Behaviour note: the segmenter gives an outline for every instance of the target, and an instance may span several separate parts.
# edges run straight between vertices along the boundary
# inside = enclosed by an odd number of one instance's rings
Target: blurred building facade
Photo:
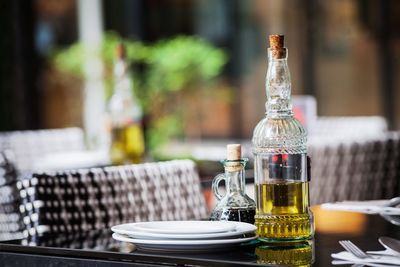
[[[216,138],[230,137],[247,138],[251,136],[253,128],[263,115],[266,97],[264,82],[267,65],[267,35],[275,33],[285,34],[289,55],[289,65],[292,76],[292,94],[306,94],[316,96],[319,115],[330,116],[381,115],[387,118],[392,129],[400,129],[400,33],[397,29],[400,25],[400,2],[392,0],[385,1],[373,0],[344,0],[340,1],[312,0],[278,1],[248,0],[167,0],[163,1],[151,0],[102,0],[104,30],[113,30],[125,37],[151,42],[178,35],[198,35],[227,50],[229,61],[220,80],[220,97],[232,99],[226,102],[208,98],[201,104],[203,137]],[[0,24],[4,34],[1,42],[0,83],[1,130],[8,130],[73,126],[82,126],[82,86],[81,82],[49,68],[46,60],[53,48],[66,46],[78,41],[78,6],[75,0],[17,0],[0,2]]]

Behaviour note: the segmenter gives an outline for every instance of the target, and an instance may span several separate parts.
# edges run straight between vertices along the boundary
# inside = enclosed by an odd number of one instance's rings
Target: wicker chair
[[[64,128],[62,129],[20,131],[4,132],[0,133],[0,151],[9,151],[13,154],[14,162],[18,170],[22,173],[29,172],[34,170],[34,164],[37,160],[42,158],[47,155],[60,152],[85,151],[86,149],[84,141],[84,135],[82,129],[78,128]]]
[[[4,132],[0,133],[0,239],[13,239],[22,237],[23,219],[19,211],[20,201],[20,195],[17,186],[17,181],[21,178],[20,173],[27,173],[32,172],[37,162],[42,162],[44,157],[62,152],[68,152],[85,151],[84,137],[83,132],[80,128],[66,128],[62,129],[20,131]]]
[[[196,170],[194,162],[187,160],[172,161],[100,168],[75,170],[59,172],[34,173],[25,176],[15,185],[19,196],[19,220],[13,228],[18,229],[14,233],[22,235],[28,243],[35,244],[40,236],[52,235],[60,233],[73,234],[94,231],[110,227],[116,224],[152,220],[185,220],[206,218],[207,212],[204,197],[201,190],[199,177]]]
[[[348,200],[360,200],[387,199],[400,195],[400,133],[387,133],[379,137],[362,138],[358,140],[341,140],[331,141],[323,146],[321,142],[318,144],[310,144],[309,149],[309,154],[312,159],[312,178],[310,191],[311,201],[312,204]]]

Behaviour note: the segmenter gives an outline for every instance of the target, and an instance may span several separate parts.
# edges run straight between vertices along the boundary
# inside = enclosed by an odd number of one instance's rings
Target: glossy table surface
[[[365,250],[384,250],[377,240],[381,236],[387,236],[400,239],[400,226],[393,225],[378,215],[368,215],[355,213],[323,210],[319,207],[313,208],[316,226],[316,234],[313,241],[287,245],[271,245],[255,241],[227,251],[212,251],[204,253],[188,252],[183,253],[151,252],[136,250],[133,245],[112,240],[110,230],[104,230],[93,232],[89,234],[65,237],[61,236],[35,240],[29,245],[21,241],[0,242],[0,260],[1,266],[94,266],[98,267],[113,266],[158,266],[162,265],[197,266],[321,266],[332,266],[332,260],[331,253],[336,253],[344,250],[338,245],[338,240],[350,240]]]

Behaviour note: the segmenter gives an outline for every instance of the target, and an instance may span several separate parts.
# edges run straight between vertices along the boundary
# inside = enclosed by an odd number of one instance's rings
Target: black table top
[[[31,240],[29,245],[26,241],[19,240],[4,242],[0,242],[0,262],[5,266],[91,266],[101,267],[110,266],[158,266],[163,265],[196,266],[274,266],[278,265],[289,266],[332,266],[331,253],[336,253],[344,250],[338,245],[339,240],[349,239],[365,250],[383,250],[378,241],[378,237],[387,236],[400,239],[400,227],[391,224],[378,215],[369,215],[346,212],[328,211],[315,207],[314,212],[316,227],[316,234],[314,240],[310,241],[287,245],[272,245],[256,241],[239,246],[235,249],[224,251],[213,251],[205,253],[194,253],[190,252],[180,253],[171,253],[149,252],[136,250],[133,245],[112,240],[110,230],[106,229],[83,234],[79,232],[68,236],[46,237]]]

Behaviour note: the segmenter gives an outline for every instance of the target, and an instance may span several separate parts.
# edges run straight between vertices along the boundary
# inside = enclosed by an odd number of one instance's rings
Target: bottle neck
[[[292,116],[291,91],[291,81],[290,74],[287,62],[287,50],[286,48],[278,55],[268,48],[268,55],[269,61],[267,74],[266,79],[266,89],[267,97],[266,108],[267,116],[275,117],[279,117]]]
[[[225,170],[226,183],[226,192],[227,194],[234,193],[238,193],[243,192],[244,194],[245,188],[245,167],[247,160],[248,159],[243,159],[241,160],[233,161],[229,161],[227,160],[223,162]]]
[[[127,93],[131,94],[131,87],[132,87],[130,78],[128,74],[128,66],[127,62],[123,59],[117,59],[114,65],[114,89],[116,93]]]
[[[114,63],[114,67],[113,72],[114,70],[114,76],[115,78],[119,78],[127,75],[128,70],[128,66],[127,62],[123,59],[116,59]]]
[[[133,122],[139,122],[142,117],[142,112],[140,106],[136,97],[133,91],[133,82],[129,74],[129,66],[126,60],[119,58],[115,61],[113,70],[114,72],[113,93],[109,102],[109,110],[114,124],[119,125],[125,125],[129,124]]]

